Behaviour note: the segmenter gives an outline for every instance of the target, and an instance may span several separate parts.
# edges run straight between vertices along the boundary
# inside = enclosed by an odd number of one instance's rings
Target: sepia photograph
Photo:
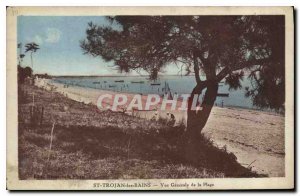
[[[180,190],[294,189],[294,40],[293,7],[150,7],[146,8],[128,7],[8,7],[7,12],[7,149],[7,185],[9,190],[37,190],[41,189],[68,190]]]

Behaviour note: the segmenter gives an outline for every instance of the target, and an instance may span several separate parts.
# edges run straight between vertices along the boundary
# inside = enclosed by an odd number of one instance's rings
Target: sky
[[[101,25],[107,25],[109,24],[103,16],[94,16],[96,17],[88,16],[18,16],[17,35],[18,43],[22,42],[22,54],[25,50],[24,44],[34,42],[38,44],[40,48],[37,52],[33,54],[33,67],[34,73],[47,73],[51,75],[118,75],[119,73],[114,66],[113,62],[104,62],[101,57],[93,57],[89,55],[84,55],[79,42],[85,38],[85,31],[87,27],[87,23],[92,21],[94,23]],[[175,66],[167,66],[165,74],[177,74],[178,70]],[[29,53],[25,53],[25,57],[22,63],[22,67],[31,65]],[[139,75],[135,71],[128,75]]]

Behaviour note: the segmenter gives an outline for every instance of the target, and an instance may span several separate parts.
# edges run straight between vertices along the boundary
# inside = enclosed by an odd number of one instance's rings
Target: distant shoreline
[[[223,107],[225,108],[232,109],[237,109],[250,110],[262,112],[274,115],[283,116],[285,115],[280,113],[274,111],[270,111],[263,109],[256,108],[252,107],[253,108],[248,107],[238,106],[231,105],[227,105]],[[123,93],[130,94],[132,95],[136,93],[121,91],[115,91],[108,89],[100,89],[87,86],[84,86],[70,85],[76,88],[78,87],[80,88],[84,88],[96,90],[103,91],[108,91],[116,93]],[[62,83],[52,80],[50,81],[57,84],[62,84]],[[84,77],[92,77],[90,76],[81,76]],[[213,106],[216,107],[221,107],[219,106]],[[115,77],[113,76],[108,76],[111,77]],[[97,77],[99,76],[95,76],[93,77]],[[73,77],[68,77],[71,78]]]
[[[50,77],[57,78],[69,78],[86,77],[149,77],[149,75],[63,75],[59,76],[52,76]],[[180,76],[182,75],[159,75],[159,77],[172,76],[188,77],[195,76],[193,75],[187,75],[189,76],[184,75]]]

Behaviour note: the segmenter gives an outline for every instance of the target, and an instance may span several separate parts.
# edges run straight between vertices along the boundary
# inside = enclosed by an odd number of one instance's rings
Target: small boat
[[[115,85],[109,85],[109,88],[115,88],[117,86]]]
[[[155,86],[162,85],[160,83],[151,83],[151,86]]]
[[[107,83],[107,81],[104,81],[104,83]]]
[[[100,84],[100,82],[93,82],[93,84]]]
[[[124,80],[117,80],[114,82],[119,83],[124,83]]]
[[[131,83],[136,84],[141,84],[145,82],[143,81],[131,81]]]
[[[229,97],[229,93],[218,93],[217,96],[220,97]]]

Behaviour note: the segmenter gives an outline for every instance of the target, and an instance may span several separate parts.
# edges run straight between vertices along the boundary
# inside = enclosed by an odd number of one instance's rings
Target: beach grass
[[[47,91],[31,85],[21,84],[18,89],[19,93],[18,139],[19,145],[18,153],[20,179],[155,179],[178,178],[213,178],[236,177],[260,177],[255,173],[236,162],[236,157],[225,149],[214,146],[213,141],[201,135],[198,141],[191,150],[186,147],[184,127],[180,126],[174,127],[167,126],[163,123],[136,117],[116,112],[98,110],[96,106],[77,102],[69,99],[56,92]],[[44,107],[43,120],[32,121],[39,115],[29,115],[32,104],[30,100],[33,92],[35,96],[35,107],[39,108]],[[186,150],[193,151],[193,160],[186,156]],[[52,147],[50,151],[51,131],[55,121],[55,125],[53,130]]]

